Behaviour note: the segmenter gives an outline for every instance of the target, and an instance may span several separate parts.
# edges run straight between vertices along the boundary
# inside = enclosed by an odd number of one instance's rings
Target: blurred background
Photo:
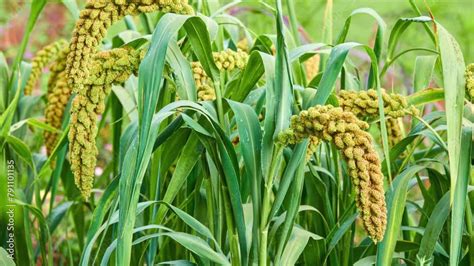
[[[430,11],[434,18],[441,22],[460,44],[467,64],[474,61],[474,0],[453,0],[449,1],[427,0],[414,0],[423,14],[429,16]],[[333,39],[337,38],[348,15],[357,8],[368,7],[372,8],[380,14],[387,24],[387,35],[399,17],[413,17],[417,16],[410,6],[409,0],[393,0],[389,1],[381,0],[333,0]],[[49,0],[47,7],[41,15],[39,22],[35,28],[30,42],[27,48],[26,59],[31,58],[39,48],[61,37],[68,39],[71,33],[74,21],[73,17],[59,0]],[[20,42],[28,13],[28,3],[32,0],[0,0],[0,50],[9,59],[14,57],[16,48]],[[327,0],[295,0],[297,18],[301,26],[299,30],[305,42],[323,42],[324,17],[324,11]],[[257,34],[274,32],[275,24],[270,14],[261,13],[257,8],[232,8],[228,12],[238,17]],[[377,26],[371,17],[360,15],[353,18],[351,28],[349,32],[348,41],[354,41],[371,44]],[[410,27],[404,36],[403,48],[416,47],[422,46],[428,37],[422,26],[417,27]],[[408,55],[402,61],[408,73],[415,59]],[[232,1],[228,0],[209,0],[210,5],[221,6]],[[76,1],[80,8],[86,0],[63,0],[67,1]],[[270,5],[274,5],[274,0],[264,0]],[[367,28],[372,22],[373,28]]]

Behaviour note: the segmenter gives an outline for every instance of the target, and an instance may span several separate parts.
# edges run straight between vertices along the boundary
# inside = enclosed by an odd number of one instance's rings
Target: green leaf
[[[212,234],[208,228],[201,223],[195,218],[182,210],[172,205],[165,202],[158,202],[165,205],[169,208],[183,221],[194,230],[203,236],[204,236],[213,241],[216,246],[221,254],[222,252],[219,246],[217,241],[214,238]]]
[[[29,210],[34,216],[38,222],[40,234],[39,245],[41,250],[43,263],[47,261],[48,265],[52,265],[53,258],[52,253],[52,249],[51,236],[48,224],[45,219],[40,209],[33,206],[20,201],[16,201],[17,205]]]
[[[407,100],[409,104],[417,106],[424,105],[428,103],[440,101],[444,99],[444,95],[445,93],[443,89],[437,88],[429,88],[417,92],[408,96]]]
[[[194,51],[206,70],[212,69],[214,74],[216,69],[212,59],[209,34],[206,29],[206,25],[200,18],[168,13],[163,16],[156,27],[147,54],[140,64],[139,73],[138,104],[139,122],[138,138],[133,141],[130,151],[126,153],[120,186],[120,219],[118,232],[117,263],[126,265],[130,264],[132,236],[132,229],[135,223],[134,213],[139,196],[142,182],[153,150],[153,143],[158,133],[158,126],[163,119],[173,113],[162,112],[154,119],[154,112],[161,93],[163,72],[167,48],[169,43],[183,25],[187,32]],[[129,157],[133,155],[135,158]]]
[[[11,146],[25,163],[27,163],[32,169],[35,172],[33,157],[27,145],[21,140],[17,138],[12,135],[10,135],[6,137],[6,142],[10,144]]]
[[[7,108],[8,104],[8,86],[9,80],[8,65],[4,56],[3,52],[0,52],[0,87],[5,88],[1,90],[0,95],[0,113],[3,113],[6,108]]]
[[[0,265],[9,266],[15,266],[15,264],[12,258],[11,258],[3,247],[0,247]]]
[[[389,190],[387,194],[387,205],[388,209],[387,218],[388,220],[385,234],[383,239],[377,247],[377,265],[391,265],[392,258],[394,254],[395,248],[400,230],[406,200],[409,181],[413,178],[415,174],[426,167],[415,165],[406,169],[395,178],[392,184],[393,189]]]
[[[277,37],[275,71],[275,90],[274,101],[276,101],[276,117],[275,130],[273,136],[275,140],[280,132],[288,128],[290,121],[290,117],[292,113],[293,95],[293,80],[289,59],[288,51],[284,33],[284,27],[281,0],[277,0],[277,13],[276,15]]]
[[[429,55],[427,56],[420,56],[416,57],[414,71],[414,75],[413,79],[414,83],[414,88],[415,92],[417,92],[427,88],[431,80],[435,64],[438,57],[437,55]]]
[[[458,174],[458,168],[460,160],[461,146],[459,140],[461,136],[461,131],[463,112],[463,105],[465,89],[465,82],[464,73],[465,63],[459,46],[454,37],[446,31],[443,26],[437,23],[439,43],[439,51],[441,56],[441,60],[443,79],[443,85],[445,93],[447,127],[447,142],[449,158],[449,162],[451,181],[451,202],[453,202]]]
[[[294,226],[292,232],[285,249],[282,254],[281,265],[295,265],[298,259],[304,250],[310,238],[314,240],[320,240],[324,238],[296,226]]]
[[[296,178],[295,173],[298,167],[304,159],[305,157],[308,141],[306,140],[298,144],[297,144],[291,157],[287,164],[277,191],[270,213],[268,220],[271,220],[276,215],[280,208],[287,194],[288,190],[290,186]]]
[[[192,72],[190,63],[185,57],[176,43],[171,42],[169,46],[169,51],[167,54],[167,60],[174,71],[176,79],[177,87],[177,93],[180,99],[186,100],[197,101],[196,91],[197,91]]]
[[[163,197],[163,202],[171,204],[178,193],[182,187],[185,183],[186,179],[189,175],[197,162],[199,161],[202,151],[199,145],[199,139],[195,134],[191,134],[185,145],[176,165],[176,168],[170,180],[165,193]],[[164,206],[160,206],[156,219],[157,223],[162,223],[164,217],[165,217],[167,208]]]
[[[148,234],[133,241],[132,245],[135,245],[145,241],[151,239],[164,236],[168,236],[177,242],[190,251],[205,259],[216,262],[220,265],[230,265],[230,264],[224,254],[216,252],[202,239],[193,235],[185,233],[172,231],[172,230],[163,226],[157,225],[148,225],[134,229],[132,233],[136,233],[152,229],[160,229],[166,232],[160,233]],[[101,265],[108,265],[109,258],[117,243],[116,239],[108,248],[102,259]]]
[[[427,260],[431,259],[433,253],[441,232],[446,221],[448,217],[450,209],[449,193],[446,193],[438,202],[434,208],[426,226],[423,236],[420,243],[420,247],[417,256],[419,258],[423,258]]]
[[[79,9],[76,0],[61,0],[64,5],[69,11],[72,14],[73,18],[77,20],[79,17]]]
[[[258,118],[254,110],[248,105],[229,100],[227,100],[234,113],[239,134],[241,153],[245,164],[245,168],[247,175],[250,179],[252,203],[253,213],[253,238],[255,242],[258,238],[258,227],[260,223],[259,219],[260,215],[261,181],[261,152],[262,134]]]
[[[401,36],[412,23],[425,23],[433,21],[430,17],[422,16],[419,17],[409,18],[402,18],[398,19],[391,31],[388,43],[387,58],[387,62],[394,60],[395,56],[394,57],[395,50],[399,41],[401,38]]]
[[[451,230],[450,249],[450,265],[458,265],[460,256],[462,252],[462,248],[461,243],[463,234],[464,214],[466,206],[467,194],[467,189],[471,175],[471,159],[472,137],[472,127],[465,127],[462,131],[462,137],[459,143],[463,147],[460,151],[459,171],[459,176],[456,184],[454,196],[452,204]]]
[[[290,191],[288,202],[287,213],[285,221],[282,229],[281,236],[280,240],[277,246],[277,252],[276,256],[278,262],[282,254],[288,245],[288,240],[291,236],[295,221],[300,205],[303,188],[304,184],[305,170],[305,161],[301,160],[295,173],[294,181],[291,186]],[[306,154],[306,149],[303,149],[303,154]],[[290,246],[290,251],[292,248]]]
[[[358,213],[355,213],[345,219],[342,223],[335,228],[333,230],[326,239],[327,243],[328,241],[328,246],[325,260],[328,260],[327,259],[332,251],[336,246],[342,238],[351,227],[354,222],[358,216]]]
[[[23,126],[25,124],[35,127],[39,129],[46,130],[46,131],[60,133],[60,131],[46,123],[45,123],[40,120],[36,118],[29,118],[20,121],[14,124],[10,127],[10,133],[11,133],[17,130]]]
[[[374,18],[376,21],[378,25],[378,34],[380,34],[382,38],[380,38],[379,42],[383,42],[383,36],[386,29],[386,24],[382,17],[374,10],[370,8],[359,8],[352,11],[352,12],[346,20],[342,31],[338,39],[337,44],[339,44],[345,42],[351,23],[352,17],[359,14],[365,14]],[[381,45],[382,43],[378,44]]]

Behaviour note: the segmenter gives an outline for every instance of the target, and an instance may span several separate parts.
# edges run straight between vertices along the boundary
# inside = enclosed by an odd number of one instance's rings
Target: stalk
[[[267,261],[267,253],[268,231],[268,227],[269,221],[267,222],[271,206],[270,198],[271,196],[274,178],[277,167],[279,164],[281,155],[283,150],[283,146],[277,144],[273,152],[271,163],[270,167],[266,176],[268,181],[265,183],[265,187],[263,199],[262,204],[262,212],[260,224],[260,238],[259,261],[259,265],[266,265]]]
[[[223,196],[225,215],[227,226],[227,230],[229,241],[230,249],[231,257],[230,255],[231,260],[231,264],[236,266],[240,265],[240,259],[239,248],[238,235],[235,229],[235,225],[234,223],[232,211],[232,207],[230,203],[230,199],[226,196],[228,188],[223,184],[221,187],[221,191]]]
[[[216,93],[216,99],[218,118],[219,122],[224,131],[225,128],[224,125],[225,124],[223,107],[222,98],[222,91],[224,91],[224,85],[225,73],[222,71],[221,70],[219,77],[219,81],[217,82],[215,91]]]

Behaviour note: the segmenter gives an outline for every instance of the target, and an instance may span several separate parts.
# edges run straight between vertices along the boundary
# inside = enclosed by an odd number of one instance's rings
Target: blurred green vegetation
[[[428,0],[414,0],[424,15],[429,16],[429,9],[433,15],[457,40],[461,46],[466,63],[474,62],[474,49],[472,45],[474,41],[474,0],[454,0],[450,1]],[[408,0],[333,0],[333,37],[336,38],[341,30],[346,19],[354,9],[366,7],[371,8],[378,12],[387,24],[388,29],[387,36],[398,18],[418,16],[411,7]],[[322,34],[324,22],[324,11],[327,0],[295,0],[297,20],[305,30],[304,35],[309,37],[309,42],[323,42]],[[275,31],[274,21],[269,14],[263,15],[248,8],[237,8],[230,11],[237,16],[248,26],[258,34],[271,32]],[[348,40],[364,43],[370,43],[375,31],[375,23],[371,17],[359,15],[353,18]],[[28,12],[24,12],[24,1],[0,0],[0,35],[5,34],[6,25],[11,24],[10,19],[16,15],[22,17],[27,16]],[[420,47],[427,39],[427,34],[421,26],[410,28],[405,34],[405,42],[401,45],[405,47]],[[50,25],[55,21],[48,21],[46,28],[62,28],[64,37],[68,39],[67,32],[72,29],[73,21],[66,9],[59,9],[66,14],[58,14],[56,9],[49,17],[53,16],[59,23],[57,16],[65,16],[66,25]],[[43,27],[42,32],[36,28],[33,40],[41,39],[40,44],[49,44],[48,35]],[[207,0],[210,6],[221,7],[226,3],[234,2],[234,0]],[[49,4],[59,6],[61,1],[57,0],[49,0]],[[270,5],[274,5],[275,0],[263,0]],[[76,0],[80,6],[84,4],[84,0]],[[366,28],[372,22],[374,27]],[[2,50],[7,49],[5,44]],[[284,13],[288,14],[287,8]]]
[[[428,6],[435,19],[439,21],[457,40],[461,46],[466,62],[474,62],[474,50],[473,46],[474,40],[474,0],[454,0],[450,1],[428,0],[414,0],[424,15],[429,16]],[[341,30],[346,19],[352,11],[358,8],[368,7],[373,9],[380,14],[387,24],[388,32],[396,22],[398,18],[407,17],[414,17],[418,16],[412,9],[408,0],[335,0],[333,3],[333,37],[336,38]],[[295,0],[297,18],[299,22],[311,39],[311,42],[322,42],[322,34],[324,22],[324,13],[326,0]],[[368,43],[373,35],[375,30],[375,21],[373,28],[367,28],[367,24],[374,20],[366,16],[359,15],[353,18],[348,40],[364,43]],[[248,16],[241,13],[240,17],[253,29],[258,33],[268,33],[274,26],[272,19],[264,16]],[[409,29],[404,36],[404,44],[408,47],[418,47],[427,40],[427,34],[421,26]],[[273,1],[265,1],[273,5]]]

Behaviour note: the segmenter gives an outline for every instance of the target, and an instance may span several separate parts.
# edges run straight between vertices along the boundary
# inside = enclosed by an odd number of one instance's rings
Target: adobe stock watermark
[[[6,250],[8,255],[11,259],[15,258],[15,217],[15,160],[7,160],[7,198],[8,202],[6,205],[6,214],[7,222],[6,233],[7,237],[6,244]]]

